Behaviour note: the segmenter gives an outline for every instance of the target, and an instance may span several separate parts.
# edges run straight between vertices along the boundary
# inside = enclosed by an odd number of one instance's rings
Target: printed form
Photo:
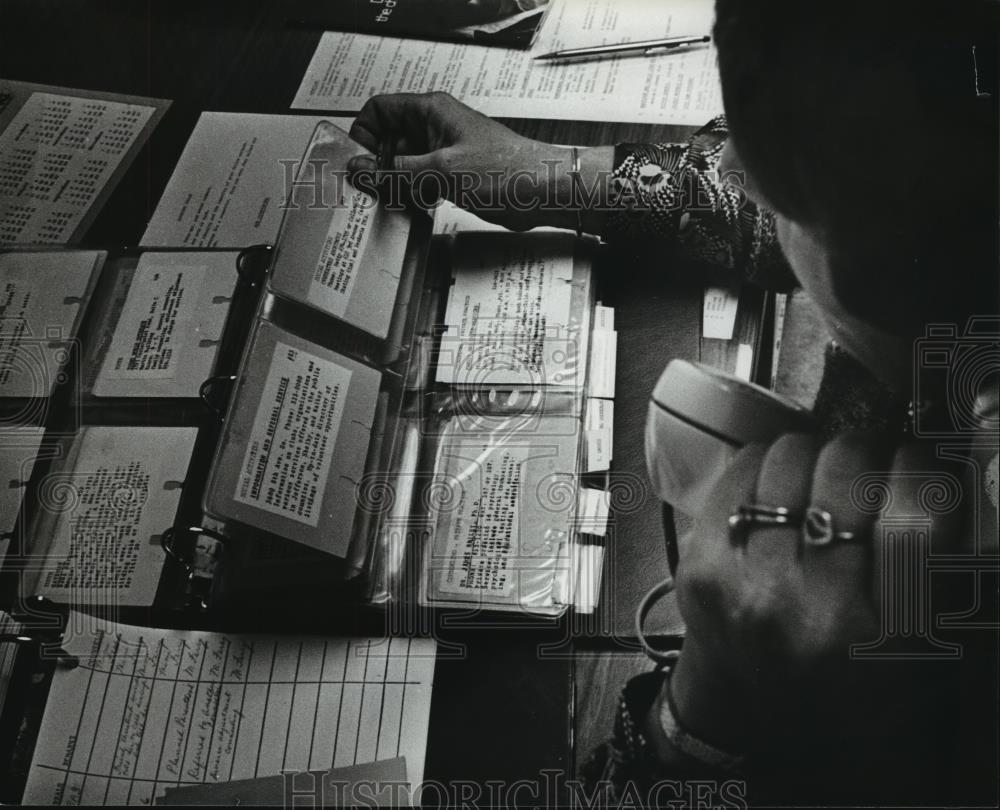
[[[63,649],[81,659],[79,667],[56,669],[23,797],[24,804],[151,804],[169,788],[277,775],[284,771],[307,771],[405,757],[411,787],[422,780],[436,647],[431,639],[337,639],[253,636],[163,630],[108,623],[82,614],[71,614]]]
[[[711,34],[714,15],[712,2],[700,0],[556,0],[533,47],[527,51],[336,32],[324,33],[292,104],[293,108],[357,112],[371,96],[382,93],[444,91],[489,116],[692,125],[700,125],[723,112],[715,52],[712,46],[650,57],[629,55],[594,61],[538,63],[532,57],[555,50],[678,36]]]

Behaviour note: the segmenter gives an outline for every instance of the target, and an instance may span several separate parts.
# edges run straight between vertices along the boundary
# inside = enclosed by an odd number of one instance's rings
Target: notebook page
[[[416,639],[336,639],[239,635],[161,630],[116,624],[73,613],[63,648],[80,657],[80,666],[55,672],[22,802],[26,804],[150,804],[168,788],[277,775],[284,771],[320,770],[405,756],[411,788],[422,780],[434,663],[435,641]]]

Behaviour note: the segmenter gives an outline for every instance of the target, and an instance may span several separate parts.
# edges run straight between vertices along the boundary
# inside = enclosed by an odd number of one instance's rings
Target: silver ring
[[[805,545],[816,547],[823,547],[831,545],[835,542],[852,543],[857,541],[855,533],[848,531],[836,531],[834,527],[834,520],[831,513],[818,507],[812,506],[807,509],[802,522],[802,540]]]
[[[746,542],[746,531],[755,526],[780,526],[801,525],[801,538],[804,545],[815,547],[827,547],[837,542],[846,543],[854,543],[859,541],[854,531],[835,531],[834,520],[830,512],[815,506],[809,507],[803,515],[793,512],[787,508],[758,504],[743,504],[729,517],[728,522],[732,542]]]
[[[729,516],[728,523],[730,530],[730,537],[733,542],[745,542],[747,530],[753,526],[785,526],[801,520],[786,507],[775,507],[759,504],[744,504],[739,507],[736,512]]]

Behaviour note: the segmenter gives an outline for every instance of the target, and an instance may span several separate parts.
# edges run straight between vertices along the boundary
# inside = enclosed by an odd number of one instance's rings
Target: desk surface
[[[644,592],[667,574],[659,505],[647,486],[642,444],[647,394],[669,357],[712,358],[700,335],[701,282],[668,277],[661,257],[621,249],[608,260],[629,270],[604,274],[600,283],[603,300],[617,307],[619,342],[613,489],[616,506],[599,613],[578,627],[600,651],[576,658],[568,638],[558,644],[513,629],[508,636],[469,637],[466,656],[442,661],[438,671],[428,754],[427,778],[505,779],[536,778],[541,768],[571,769],[575,728],[578,759],[609,729],[613,697],[625,676],[645,666],[632,638],[632,610]],[[285,26],[277,0],[245,0],[204,3],[187,0],[127,0],[66,3],[59,0],[2,0],[4,22],[0,35],[0,75],[12,79],[173,99],[173,106],[87,236],[88,245],[136,244],[201,110],[286,113],[320,35],[315,31]],[[682,127],[561,121],[513,120],[506,122],[524,134],[549,141],[590,145],[630,141],[670,141],[682,139],[692,130]],[[670,608],[652,621],[660,633],[677,633],[681,629],[676,610]],[[574,675],[578,695],[585,695],[572,710]],[[549,655],[541,655],[539,644],[549,644]]]

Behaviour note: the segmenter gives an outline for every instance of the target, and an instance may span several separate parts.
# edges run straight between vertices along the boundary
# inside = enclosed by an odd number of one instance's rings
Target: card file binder
[[[92,534],[73,517],[55,518],[37,505],[41,484],[74,469],[72,456],[82,437],[120,433],[140,445],[146,437],[187,436],[186,472],[158,484],[176,488],[156,527],[142,525],[141,556],[156,546],[158,571],[135,604],[157,611],[212,612],[269,596],[322,588],[347,602],[514,612],[543,617],[559,616],[578,602],[592,610],[597,595],[577,593],[598,584],[608,507],[605,490],[611,465],[616,342],[613,309],[600,305],[592,270],[602,251],[596,240],[555,232],[528,234],[466,232],[431,238],[431,220],[420,212],[393,212],[372,206],[337,172],[320,172],[307,184],[304,167],[339,165],[358,150],[336,126],[318,125],[275,244],[232,250],[149,248],[102,253],[89,285],[93,305],[73,323],[80,355],[65,376],[75,395],[38,423],[49,457],[26,475],[25,498],[5,561],[6,593],[25,594],[26,586],[9,584],[45,554],[40,538],[61,527],[82,548]],[[116,479],[110,468],[83,489],[99,500]],[[335,201],[332,210],[306,205],[306,192]],[[142,499],[157,491],[157,483],[141,480]],[[94,587],[92,579],[70,578],[76,588]],[[117,527],[135,546],[134,528]]]

